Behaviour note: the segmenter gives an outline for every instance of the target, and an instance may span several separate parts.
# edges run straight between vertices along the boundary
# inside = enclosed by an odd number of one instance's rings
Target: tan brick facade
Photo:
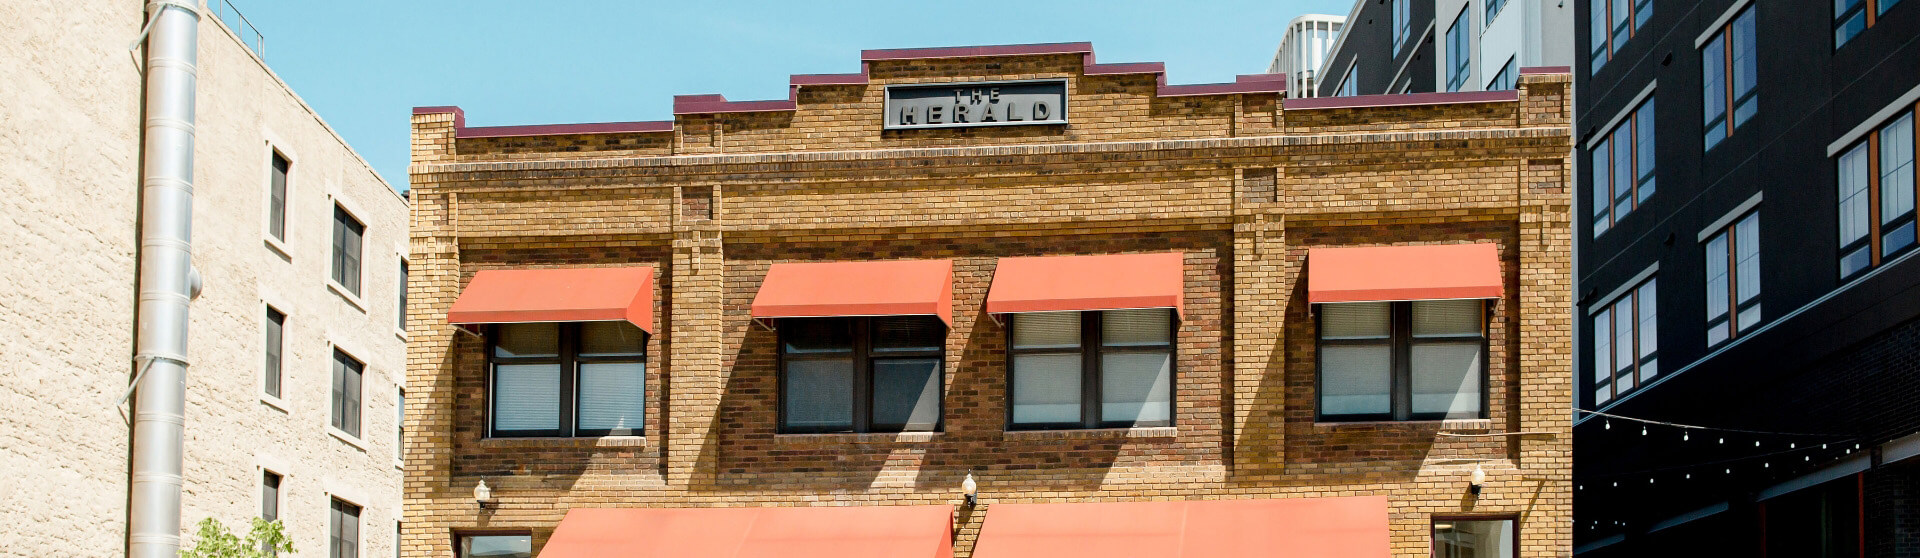
[[[1291,109],[1272,91],[1165,97],[1150,74],[1086,75],[1090,56],[1050,54],[868,61],[864,83],[796,86],[793,110],[679,114],[669,130],[461,138],[457,109],[418,111],[414,118],[414,200],[404,556],[450,556],[457,532],[531,532],[538,549],[567,510],[574,507],[959,504],[961,477],[979,478],[982,506],[956,512],[956,556],[967,557],[992,503],[1389,495],[1394,555],[1427,556],[1432,516],[1517,517],[1523,557],[1570,555],[1568,75],[1529,72],[1515,99]],[[1315,423],[1315,337],[1303,273],[1309,247],[1467,242],[1498,243],[1507,294],[1491,306],[1487,420],[1386,423]],[[1036,432],[1006,430],[1006,329],[982,312],[997,257],[1154,252],[1185,252],[1185,310],[1176,335],[1174,427]],[[912,258],[953,259],[954,322],[947,335],[943,430],[932,434],[778,434],[775,334],[752,323],[748,307],[771,263]],[[658,269],[655,334],[649,343],[645,437],[492,440],[486,437],[487,366],[481,339],[445,324],[445,312],[477,270],[580,265],[652,265]],[[880,110],[886,84],[1064,77],[1072,104],[1071,125],[883,131]],[[483,478],[501,501],[497,509],[480,510],[470,494]],[[1467,478],[1477,464],[1489,474],[1483,493],[1471,497]]]

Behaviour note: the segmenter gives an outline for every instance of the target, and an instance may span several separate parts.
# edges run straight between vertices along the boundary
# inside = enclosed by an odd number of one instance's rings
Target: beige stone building
[[[208,516],[237,527],[271,509],[286,524],[300,556],[327,556],[338,501],[359,508],[353,531],[360,556],[391,555],[399,514],[398,413],[406,333],[400,326],[409,203],[383,180],[234,33],[207,11],[199,24],[192,262],[205,279],[204,293],[190,307],[182,529]],[[136,0],[0,1],[0,64],[8,74],[0,93],[0,182],[9,198],[0,220],[0,350],[11,366],[0,378],[0,503],[10,519],[0,523],[0,556],[114,556],[126,552],[131,405],[116,405],[133,376],[142,117],[142,57],[126,50],[144,24],[143,3]],[[356,266],[334,262],[336,212],[342,211],[361,227]],[[361,364],[357,389],[335,396],[336,350]],[[269,348],[270,313],[282,317],[279,348]],[[268,474],[278,476],[277,498],[266,501]],[[269,381],[271,356],[278,355],[278,382]],[[274,184],[285,185],[276,205]]]

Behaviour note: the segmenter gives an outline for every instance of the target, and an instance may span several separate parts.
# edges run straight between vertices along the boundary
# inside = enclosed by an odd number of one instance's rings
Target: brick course
[[[530,531],[539,547],[569,508],[603,506],[889,505],[959,503],[959,479],[971,471],[980,481],[982,506],[956,511],[956,556],[966,557],[993,502],[1390,495],[1394,555],[1427,556],[1432,515],[1519,517],[1523,556],[1570,555],[1568,239],[1566,75],[1523,75],[1519,101],[1291,111],[1271,92],[1159,98],[1152,74],[1086,76],[1078,54],[868,62],[868,84],[802,86],[792,111],[677,115],[672,132],[459,139],[451,113],[415,114],[413,300],[405,556],[449,556],[453,532]],[[1330,424],[1314,422],[1315,335],[1301,280],[1308,247],[1466,242],[1497,242],[1509,290],[1491,309],[1489,417],[1483,420]],[[1186,310],[1176,336],[1175,426],[1169,428],[1033,432],[1005,431],[1005,329],[980,311],[997,257],[1171,251],[1186,253]],[[785,435],[776,433],[775,335],[749,320],[750,301],[772,262],[902,259],[954,259],[954,322],[947,339],[942,433]],[[481,340],[444,324],[443,314],[475,271],[494,267],[656,265],[660,286],[649,356],[646,437],[518,440],[484,439],[485,362]],[[882,131],[879,109],[885,84],[1042,78],[1068,79],[1072,125]],[[482,478],[496,490],[498,509],[478,511],[469,494]],[[1489,476],[1481,496],[1468,497],[1467,477],[1477,463]],[[631,141],[648,135],[673,137],[671,145]]]

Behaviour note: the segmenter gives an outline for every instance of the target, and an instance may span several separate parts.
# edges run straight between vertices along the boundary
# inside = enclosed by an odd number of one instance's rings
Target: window
[[[1652,9],[1652,0],[1588,0],[1589,18],[1590,61],[1591,71],[1596,72],[1613,56],[1620,51],[1631,36],[1649,20]]]
[[[941,427],[946,325],[933,316],[881,316],[853,318],[791,318],[777,320],[781,365],[781,433],[935,431]]]
[[[1391,0],[1393,13],[1393,51],[1396,57],[1400,54],[1402,48],[1410,38],[1411,26],[1411,18],[1410,14],[1411,6],[1414,0]]]
[[[397,328],[403,332],[407,330],[407,320],[408,294],[407,289],[409,273],[409,263],[403,259],[399,261],[398,276]]]
[[[271,156],[271,170],[269,182],[268,232],[276,240],[284,241],[287,205],[287,184],[291,163],[286,157],[277,151],[272,151]]]
[[[1620,396],[1658,376],[1657,349],[1657,295],[1655,278],[1649,279],[1598,308],[1592,315],[1595,404],[1604,403]]]
[[[1431,555],[1436,558],[1511,558],[1518,556],[1515,546],[1518,536],[1512,519],[1437,519],[1433,520],[1432,540],[1434,547]]]
[[[404,456],[404,447],[405,431],[404,424],[406,396],[404,388],[396,388],[395,421],[395,441],[394,454],[396,463],[402,463]]]
[[[491,380],[491,427],[493,436],[539,436],[543,437],[641,435],[644,431],[646,352],[646,333],[624,320],[603,322],[498,324],[492,327],[490,354]]]
[[[280,487],[283,476],[271,471],[263,470],[262,481],[261,510],[260,515],[261,519],[269,521],[277,520],[280,497]]]
[[[1506,4],[1506,0],[1485,0],[1485,15],[1484,20],[1489,26],[1500,13]]]
[[[1447,32],[1447,54],[1448,60],[1447,91],[1459,91],[1466,83],[1470,73],[1471,46],[1468,41],[1471,21],[1467,19],[1468,12],[1464,7],[1454,20]]]
[[[266,394],[277,398],[281,396],[281,387],[283,374],[284,334],[286,315],[273,307],[267,306],[266,312],[264,350],[263,385]]]
[[[1875,24],[1877,19],[1892,7],[1900,2],[1900,0],[1833,0],[1834,14],[1833,26],[1834,40],[1834,48],[1838,49],[1868,28]]]
[[[329,527],[329,558],[357,558],[359,549],[359,519],[361,510],[359,506],[334,498],[331,503]]]
[[[1493,77],[1486,86],[1486,90],[1490,91],[1511,90],[1516,89],[1517,84],[1516,79],[1517,77],[1514,58],[1511,57]]]
[[[1757,63],[1754,8],[1748,7],[1701,49],[1703,76],[1704,137],[1705,149],[1710,149],[1729,136],[1757,112]]]
[[[459,540],[459,558],[533,558],[530,535],[462,535]]]
[[[1134,309],[1079,312],[1047,312],[1011,314],[1009,324],[1009,424],[1011,429],[1059,429],[1172,426],[1173,339],[1174,317],[1170,309]]]
[[[1914,114],[1910,111],[1894,119],[1842,153],[1838,160],[1840,275],[1842,279],[1849,279],[1915,247],[1915,201],[1916,191]]]
[[[334,216],[331,269],[331,279],[351,294],[358,297],[360,290],[362,242],[365,229],[364,225],[343,208],[336,204]]]
[[[1747,215],[1708,239],[1706,246],[1707,345],[1711,347],[1738,336],[1758,325],[1762,318],[1760,299],[1759,221],[1757,212]]]
[[[1338,97],[1348,97],[1357,95],[1357,70],[1358,66],[1357,62],[1350,66],[1342,80],[1334,95]]]
[[[1591,148],[1589,169],[1592,173],[1593,233],[1595,237],[1615,226],[1625,216],[1650,198],[1656,191],[1655,123],[1655,101],[1650,97]]]
[[[1455,418],[1484,418],[1486,405],[1484,396],[1486,349],[1484,305],[1481,300],[1428,300],[1424,301],[1333,303],[1319,305],[1319,418],[1324,421],[1377,420],[1433,420]]]
[[[333,352],[333,364],[331,406],[331,426],[354,437],[360,436],[360,422],[364,364],[337,348]]]

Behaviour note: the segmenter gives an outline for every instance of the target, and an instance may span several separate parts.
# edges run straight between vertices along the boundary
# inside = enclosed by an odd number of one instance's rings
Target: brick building
[[[1516,91],[1284,100],[1283,76],[1243,76],[1233,84],[1166,86],[1161,64],[1098,64],[1086,43],[864,51],[861,74],[793,76],[788,100],[731,102],[717,95],[677,96],[674,121],[467,128],[457,107],[418,108],[413,115],[413,241],[404,555],[682,555],[729,549],[904,554],[1010,556],[1048,548],[1128,554],[1157,546],[1194,555],[1247,549],[1392,555],[1553,556],[1570,553],[1568,152],[1570,79],[1563,69],[1528,69]],[[1124,523],[1130,536],[1088,535]]]

